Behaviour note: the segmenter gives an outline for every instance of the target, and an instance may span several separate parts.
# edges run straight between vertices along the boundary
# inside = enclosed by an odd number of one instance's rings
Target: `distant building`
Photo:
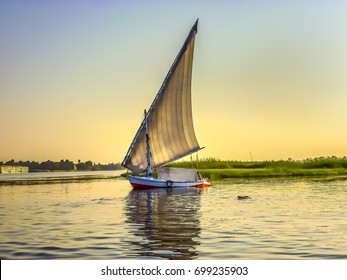
[[[28,167],[20,166],[15,166],[4,165],[0,166],[0,173],[28,173],[29,169]]]

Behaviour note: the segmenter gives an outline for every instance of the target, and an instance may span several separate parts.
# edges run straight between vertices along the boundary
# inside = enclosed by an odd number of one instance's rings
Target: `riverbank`
[[[32,173],[20,174],[22,173],[12,174],[0,174],[0,185],[33,185],[46,184],[69,183],[73,183],[93,181],[106,180],[113,180],[119,178],[124,171],[122,170],[115,171],[93,171],[63,172],[52,172]]]
[[[222,169],[197,169],[204,179],[205,178],[211,182],[223,179],[242,178],[254,179],[261,178],[287,178],[310,177],[321,178],[326,177],[343,178],[347,178],[347,169],[343,168],[337,168],[325,169],[321,168],[311,169],[298,169],[276,168],[255,168],[253,169],[249,168],[245,169],[239,168],[234,169],[232,168],[226,168]],[[122,173],[121,176],[125,177],[129,174],[136,175],[130,172],[131,173]]]
[[[215,180],[227,178],[248,178],[271,177],[280,177],[327,176],[347,176],[347,157],[323,157],[301,160],[293,160],[293,159],[273,161],[239,161],[221,160],[214,158],[210,158],[199,160],[198,162],[186,161],[177,162],[169,164],[170,167],[192,168],[193,167],[198,169],[202,176],[211,180]]]
[[[282,161],[266,161],[258,162],[224,161],[212,158],[204,159],[198,161],[198,169],[202,176],[212,182],[217,180],[231,178],[280,178],[313,177],[317,178],[326,177],[334,177],[347,178],[347,158],[338,158],[334,157],[326,158],[320,158],[297,161],[292,160]],[[40,184],[61,183],[67,183],[97,180],[113,180],[121,176],[126,177],[127,173],[123,170],[116,170],[112,171],[92,171],[60,172],[29,173],[25,174],[0,174],[0,185]],[[188,168],[197,167],[196,162],[186,161],[178,161],[167,166],[174,167]]]
[[[322,169],[298,169],[276,168],[247,169],[199,169],[200,174],[205,178],[207,178],[210,180],[216,180],[228,178],[259,178],[282,177],[313,177],[336,176],[345,176],[347,179],[347,169],[342,168]]]
[[[225,179],[251,179],[276,178],[281,178],[285,179],[292,178],[298,178],[302,177],[319,179],[322,178],[347,179],[347,169],[310,169],[312,170],[298,169],[293,170],[287,169],[272,169],[268,168],[266,169],[199,169],[199,171],[203,177],[208,179],[211,183]],[[36,176],[30,176],[32,173],[25,177],[18,174],[13,175],[12,173],[10,178],[4,174],[0,175],[0,186],[9,185],[37,185],[48,184],[71,183],[76,183],[96,181],[116,180],[121,178],[125,179],[128,174],[121,171],[116,174],[112,172],[108,172],[105,174],[83,174],[86,172],[66,172],[67,174],[56,176],[44,176],[47,175],[53,175],[52,173],[35,173]],[[90,173],[98,173],[96,172],[87,172]],[[57,171],[54,175],[58,175]]]

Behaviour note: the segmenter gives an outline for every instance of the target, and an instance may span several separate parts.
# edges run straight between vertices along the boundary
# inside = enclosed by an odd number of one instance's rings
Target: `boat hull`
[[[199,188],[211,186],[211,184],[204,180],[192,181],[181,182],[175,181],[165,180],[161,180],[150,177],[140,177],[136,176],[128,175],[128,179],[130,183],[134,189],[138,189],[159,188],[178,188],[195,187]]]

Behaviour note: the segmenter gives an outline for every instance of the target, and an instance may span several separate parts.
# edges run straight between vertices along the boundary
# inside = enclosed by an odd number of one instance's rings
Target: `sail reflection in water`
[[[126,240],[129,244],[131,253],[135,258],[140,256],[152,258],[179,259],[184,260],[198,257],[197,246],[201,243],[198,241],[201,229],[200,226],[200,195],[203,190],[191,188],[192,189],[168,189],[146,190],[134,190],[129,193],[125,208],[125,213],[129,227],[130,234]]]

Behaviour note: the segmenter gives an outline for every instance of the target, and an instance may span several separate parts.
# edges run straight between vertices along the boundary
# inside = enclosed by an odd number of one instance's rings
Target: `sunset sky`
[[[347,156],[347,1],[246,1],[237,0],[231,1],[167,1],[55,0],[0,0],[0,161],[14,160],[34,160],[39,161],[68,159],[106,163],[122,161],[142,119],[143,109],[149,107],[196,18],[200,18],[199,31],[196,37],[192,89],[194,124],[199,143],[206,147],[198,157],[217,157],[221,159],[250,160],[250,152],[254,160],[299,159],[323,156]]]

